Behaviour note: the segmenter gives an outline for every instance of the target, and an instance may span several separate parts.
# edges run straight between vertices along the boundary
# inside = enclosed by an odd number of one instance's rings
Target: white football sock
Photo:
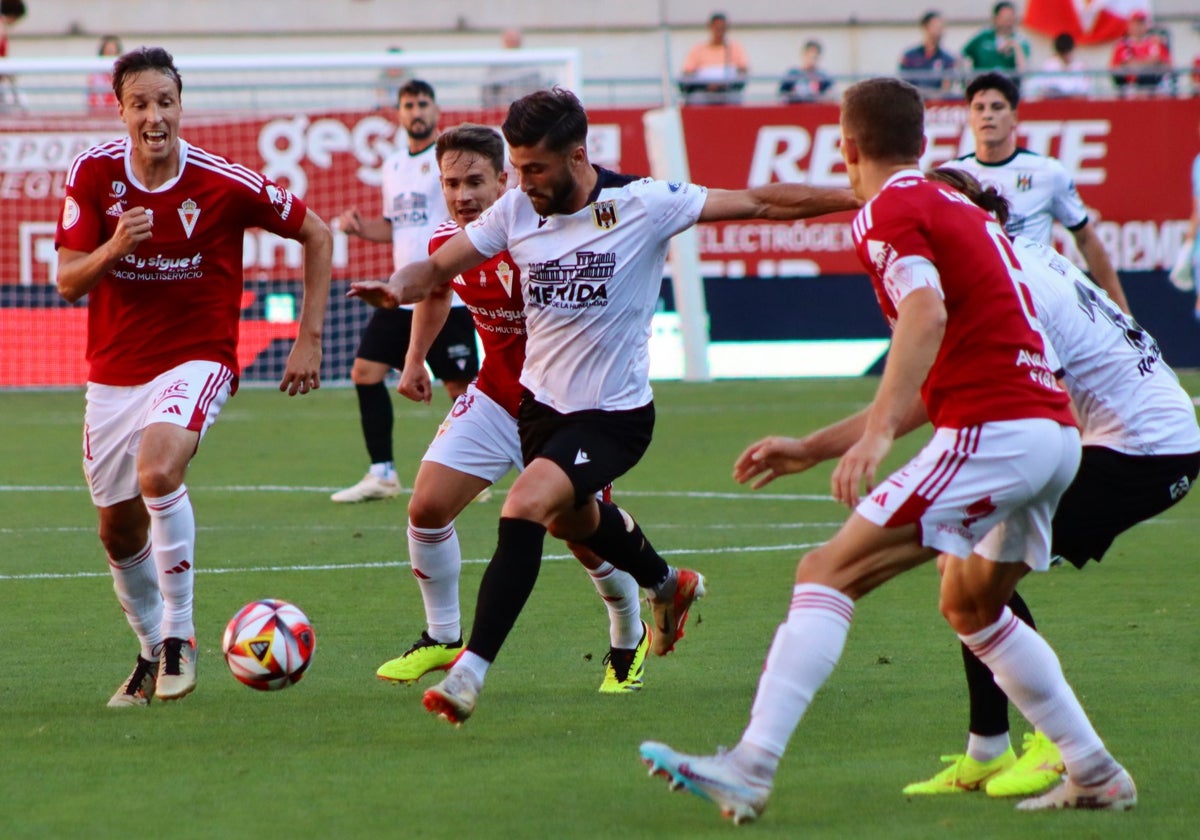
[[[461,553],[459,541],[453,522],[443,528],[417,528],[410,522],[406,531],[412,571],[420,586],[427,622],[427,632],[436,642],[453,643],[461,638],[461,615],[458,587],[461,565]]]
[[[193,639],[195,633],[193,619],[195,522],[193,509],[185,485],[181,485],[175,492],[163,497],[145,497],[144,501],[151,518],[150,532],[154,559],[158,574],[158,583],[164,603],[162,630],[163,638]]]
[[[1107,751],[1066,680],[1057,657],[1047,642],[1036,632],[1005,607],[996,623],[980,631],[959,637],[993,673],[997,684],[1030,722],[1058,746],[1069,776],[1077,783],[1085,785],[1101,783],[1110,777],[1119,766]]]
[[[1008,732],[999,735],[985,736],[974,733],[968,733],[968,739],[966,753],[970,758],[982,763],[986,763],[995,759],[1006,753],[1012,744]]]
[[[470,676],[477,688],[482,688],[491,663],[485,659],[469,650],[465,650],[451,669],[454,671],[464,673]]]
[[[108,559],[114,589],[129,624],[139,639],[142,659],[157,661],[162,638],[163,600],[159,589],[157,569],[152,559],[151,543],[148,541],[141,551],[128,558]]]
[[[791,736],[818,690],[828,678],[841,655],[854,611],[854,601],[833,588],[815,584],[796,584],[787,621],[779,626],[770,648],[752,707],[750,721],[735,752],[734,760],[752,775],[767,780],[771,778]]]
[[[586,569],[607,610],[610,623],[610,645],[614,648],[626,650],[635,649],[641,640],[643,629],[640,617],[640,592],[636,581],[628,574],[617,569],[605,560],[597,569]]]

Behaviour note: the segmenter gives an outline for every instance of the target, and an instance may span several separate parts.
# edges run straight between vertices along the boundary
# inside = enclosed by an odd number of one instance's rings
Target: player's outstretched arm
[[[1083,227],[1073,232],[1076,243],[1096,284],[1102,288],[1119,308],[1127,314],[1131,312],[1117,273],[1092,223],[1088,221]]]
[[[752,489],[759,489],[781,476],[803,472],[821,463],[843,456],[851,446],[864,436],[871,405],[863,410],[800,438],[772,436],[752,444],[737,459],[734,466],[734,480],[743,484],[753,480]],[[896,432],[897,438],[928,422],[927,413],[918,393]]]
[[[339,230],[349,235],[354,235],[372,242],[387,243],[392,242],[392,223],[383,216],[363,217],[356,208],[351,208],[344,211],[333,220],[334,227]]]
[[[699,220],[703,222],[756,218],[778,220],[791,220],[809,218],[839,211],[857,210],[863,203],[848,190],[814,187],[801,184],[773,184],[745,190],[729,190],[709,189]]]
[[[878,468],[890,450],[893,440],[907,431],[912,422],[914,401],[920,399],[920,390],[937,355],[945,331],[946,311],[938,291],[927,287],[910,292],[896,305],[898,314],[888,358],[875,398],[867,412],[863,434],[843,455],[832,475],[831,488],[833,497],[852,509],[857,505],[863,486],[869,493],[874,487]]]
[[[140,206],[125,211],[120,217],[112,237],[90,253],[62,248],[58,253],[57,288],[61,296],[68,301],[74,303],[85,295],[102,280],[105,275],[125,257],[133,253],[139,243],[152,237],[153,216]]]
[[[304,245],[304,289],[297,337],[289,354],[280,388],[291,396],[319,388],[322,353],[322,334],[331,281],[332,236],[328,227],[316,213],[309,209],[295,238]]]
[[[453,293],[449,284],[444,284],[433,291],[428,298],[414,306],[409,345],[397,390],[402,395],[414,401],[430,404],[432,396],[432,382],[425,364],[425,360],[434,341],[446,323],[453,300]]]
[[[353,283],[347,297],[356,297],[373,306],[389,309],[393,309],[403,304],[416,303],[424,299],[437,287],[450,282],[452,278],[483,261],[486,257],[478,251],[465,233],[459,232],[438,249],[429,259],[409,264],[396,271],[388,281],[361,281]]]

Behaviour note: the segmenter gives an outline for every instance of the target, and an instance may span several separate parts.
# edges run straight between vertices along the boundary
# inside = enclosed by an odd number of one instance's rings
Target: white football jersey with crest
[[[1068,260],[1048,246],[1020,236],[1013,242],[1038,319],[1062,366],[1062,378],[1081,418],[1083,445],[1101,446],[1131,455],[1179,455],[1200,451],[1200,432],[1191,398],[1182,388],[1173,370],[1162,360],[1158,343]]]
[[[975,154],[970,154],[945,163],[944,167],[962,170],[972,175],[984,186],[994,186],[1010,204],[1010,216],[1004,228],[1011,238],[1020,235],[1044,244],[1050,244],[1053,224],[1056,219],[1071,231],[1079,230],[1088,220],[1087,210],[1066,168],[1056,159],[1018,148],[1012,156],[1001,162],[985,163],[978,160]]]
[[[540,217],[523,191],[510,190],[465,229],[476,249],[488,257],[507,249],[518,266],[524,295],[528,341],[521,383],[540,402],[562,413],[591,409],[612,411],[638,408],[651,402],[648,343],[670,237],[698,221],[708,190],[693,184],[631,178],[598,168],[598,183],[587,205],[574,214]]]

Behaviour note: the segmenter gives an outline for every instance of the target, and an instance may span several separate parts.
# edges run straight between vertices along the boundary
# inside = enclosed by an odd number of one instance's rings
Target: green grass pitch
[[[696,753],[735,742],[743,728],[768,643],[787,606],[796,559],[833,532],[846,513],[828,498],[829,466],[751,492],[731,482],[732,461],[746,444],[768,433],[799,433],[855,410],[870,400],[872,379],[659,384],[656,440],[641,465],[619,483],[616,494],[670,561],[699,569],[709,577],[709,597],[699,603],[676,653],[649,662],[641,694],[612,697],[598,694],[607,639],[605,613],[585,573],[551,540],[536,590],[491,674],[474,718],[456,730],[421,709],[421,689],[377,682],[376,666],[402,651],[424,626],[419,594],[406,564],[404,499],[337,507],[327,494],[356,480],[365,467],[353,391],[333,388],[292,400],[272,390],[245,389],[230,401],[187,477],[198,521],[197,597],[200,685],[182,702],[111,711],[104,704],[131,667],[136,647],[114,597],[79,468],[81,392],[0,393],[0,838],[172,837],[705,838],[733,831],[712,806],[646,777],[637,743],[653,738]],[[761,838],[1159,838],[1196,836],[1198,786],[1197,499],[1192,498],[1120,539],[1101,566],[1059,569],[1028,579],[1022,590],[1098,729],[1138,781],[1141,803],[1130,814],[1024,814],[981,794],[906,800],[900,787],[939,769],[938,756],[964,747],[966,710],[958,644],[937,612],[936,572],[928,565],[893,582],[860,602],[844,657],[794,737],[763,820],[743,831]],[[311,616],[319,640],[313,665],[299,686],[263,695],[235,683],[220,658],[220,632],[237,607],[260,596],[291,599]],[[501,493],[491,503],[470,506],[458,523],[464,554],[464,615],[469,625],[481,570],[493,547]],[[397,456],[406,485],[447,404],[442,394],[430,408],[395,399]],[[919,432],[888,460],[893,467],[925,437]],[[1029,729],[1014,710],[1014,737]],[[1184,381],[1200,393],[1200,375]]]

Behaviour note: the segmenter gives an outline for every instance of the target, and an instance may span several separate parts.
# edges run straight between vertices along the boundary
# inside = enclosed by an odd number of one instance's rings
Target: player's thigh
[[[528,465],[538,458],[552,461],[568,476],[575,489],[576,507],[587,505],[589,499],[635,466],[644,454],[651,440],[655,418],[653,402],[633,410],[615,411],[591,410],[562,414],[528,397],[521,405],[518,424],[523,458]]]
[[[448,525],[485,489],[491,486],[492,482],[474,475],[428,460],[423,460],[418,470],[408,508],[408,517],[411,524],[419,528],[443,528]]]
[[[804,555],[797,568],[796,582],[820,584],[835,589],[856,600],[894,577],[933,558],[937,553],[921,544],[919,527],[915,524],[880,526],[857,514],[853,513],[834,536],[827,542]]]
[[[426,360],[435,377],[443,382],[468,382],[477,376],[479,369],[479,360],[472,315],[466,307],[452,307],[445,324],[430,347]]]
[[[1169,509],[1187,494],[1200,471],[1200,453],[1181,455],[1149,456],[1130,455],[1101,447],[1085,446],[1078,473],[1061,499],[1053,518],[1052,552],[1081,568],[1091,559],[1100,560],[1119,534]]]
[[[503,517],[524,519],[537,522],[547,526],[558,517],[576,508],[576,490],[569,476],[554,462],[545,458],[535,458],[515,480],[505,499],[501,513]]]
[[[188,438],[181,453],[177,452],[169,463],[186,465],[199,443],[218,417],[232,390],[233,373],[216,362],[190,362],[166,372],[150,382],[136,386],[111,386],[89,383],[87,390],[84,437],[84,468],[94,504],[99,508],[109,507],[143,493],[140,484],[141,456],[146,430],[162,424],[171,427]]]
[[[939,609],[956,632],[962,634],[975,633],[994,623],[1011,597],[1019,580],[1031,570],[1023,563],[994,562],[975,553],[965,558],[943,555],[944,561],[940,564],[941,576],[939,599]]]

